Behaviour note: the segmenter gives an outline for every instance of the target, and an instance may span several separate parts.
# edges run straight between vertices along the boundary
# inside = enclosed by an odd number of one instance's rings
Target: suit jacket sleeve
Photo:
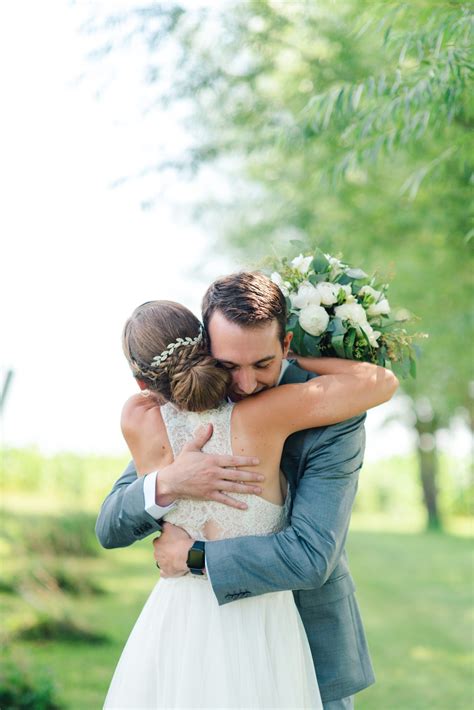
[[[365,444],[364,415],[334,425],[301,433],[304,439],[299,467],[300,480],[295,493],[289,527],[278,533],[262,537],[253,536],[216,541],[206,543],[206,567],[219,604],[223,604],[238,598],[235,594],[245,589],[245,597],[277,591],[310,589],[322,587],[338,563],[346,539],[352,507],[357,488],[359,471],[362,465]]]
[[[138,477],[132,460],[121,477],[115,483],[111,491],[102,504],[96,524],[96,535],[101,545],[106,548],[126,547],[156,531],[162,530],[159,522],[145,511],[143,487],[144,483],[144,477]]]

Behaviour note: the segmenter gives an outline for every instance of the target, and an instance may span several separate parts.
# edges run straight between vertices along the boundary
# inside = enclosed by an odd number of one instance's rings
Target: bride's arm
[[[322,364],[322,368],[329,367],[333,369],[333,374],[323,374],[304,383],[284,385],[266,391],[256,397],[256,407],[263,410],[260,414],[265,416],[265,422],[271,429],[280,431],[285,437],[295,431],[334,424],[351,418],[390,399],[398,387],[398,379],[390,370],[368,363],[331,359],[325,359]]]
[[[365,367],[368,363],[333,357],[305,357],[291,353],[291,358],[296,360],[299,366],[306,371],[314,373],[318,375],[333,375],[342,374],[353,375],[360,371],[362,375],[366,371]]]
[[[134,461],[138,476],[143,476],[171,462],[162,460],[165,449],[161,436],[163,428],[159,405],[154,403],[151,398],[145,399],[139,394],[128,399],[123,408],[121,418],[121,427],[123,435]]]

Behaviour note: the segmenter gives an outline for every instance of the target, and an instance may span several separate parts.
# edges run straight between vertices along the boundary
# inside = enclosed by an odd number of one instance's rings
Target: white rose
[[[342,289],[345,293],[345,303],[355,303],[356,299],[352,293],[351,285],[349,284],[345,284],[347,285],[340,285],[339,288]]]
[[[329,315],[323,307],[312,304],[314,305],[309,305],[302,309],[299,315],[299,323],[304,330],[311,335],[318,336],[322,334],[326,329],[329,322]]]
[[[366,285],[360,289],[359,294],[360,296],[364,296],[366,293],[374,298],[374,299],[376,303],[382,294],[381,292],[374,289],[370,286]]]
[[[385,297],[377,303],[370,305],[367,311],[368,315],[373,317],[381,315],[390,313],[390,306],[388,301]]]
[[[373,330],[370,324],[367,323],[361,326],[368,338],[370,345],[375,348],[379,347],[377,340],[381,333]]]
[[[273,272],[270,277],[272,282],[276,284],[278,286],[285,296],[289,296],[289,290],[290,286],[289,282],[284,282],[281,276],[278,272]]]
[[[328,254],[325,254],[326,259],[329,261],[330,267],[331,272],[333,277],[338,275],[343,272],[344,266],[340,260]]]
[[[300,285],[296,294],[291,294],[290,297],[291,303],[293,308],[301,309],[307,307],[305,306],[314,305],[319,306],[321,301],[320,296],[316,288],[309,282],[305,281]]]
[[[298,270],[301,274],[305,275],[308,271],[312,262],[313,258],[312,256],[305,257],[301,254],[294,258],[291,263],[294,269]]]
[[[321,282],[317,284],[316,288],[320,296],[320,302],[324,305],[332,305],[338,302],[338,295],[340,288],[338,285],[328,282]]]
[[[364,309],[359,303],[345,303],[335,308],[335,315],[342,320],[349,321],[353,325],[363,325],[367,324],[367,317]]]

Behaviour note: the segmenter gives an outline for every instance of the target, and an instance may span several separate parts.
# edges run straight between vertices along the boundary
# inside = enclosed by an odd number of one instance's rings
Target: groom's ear
[[[288,354],[289,349],[293,334],[292,332],[288,332],[285,336],[283,343],[283,357],[286,358]]]

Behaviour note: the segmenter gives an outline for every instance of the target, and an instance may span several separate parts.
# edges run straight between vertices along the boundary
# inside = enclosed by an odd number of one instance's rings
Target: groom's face
[[[228,320],[217,310],[211,317],[208,325],[212,355],[232,374],[231,397],[233,401],[238,401],[248,396],[276,385],[279,377],[283,358],[287,355],[291,335],[286,337],[283,348],[279,338],[278,324],[276,320],[270,322],[266,325],[259,327],[243,327]]]

